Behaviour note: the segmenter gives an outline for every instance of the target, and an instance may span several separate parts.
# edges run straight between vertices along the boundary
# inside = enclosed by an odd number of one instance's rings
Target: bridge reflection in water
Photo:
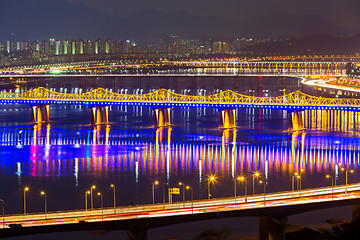
[[[36,125],[32,128],[6,128],[0,129],[0,144],[4,150],[0,158],[1,171],[8,171],[15,172],[19,175],[44,176],[55,176],[64,174],[85,175],[90,172],[94,172],[98,175],[105,176],[116,171],[125,173],[131,171],[135,173],[137,182],[140,174],[151,175],[163,175],[168,181],[171,176],[177,176],[186,174],[197,175],[199,185],[206,178],[206,174],[213,173],[234,178],[239,174],[245,174],[256,171],[261,171],[266,178],[275,173],[287,173],[292,174],[303,169],[307,172],[325,172],[334,170],[337,176],[341,167],[354,169],[359,165],[360,153],[360,140],[348,134],[329,135],[325,133],[308,132],[282,132],[278,131],[262,133],[240,129],[219,131],[219,135],[203,134],[183,134],[171,128],[146,129],[138,130],[119,130],[113,129],[109,126],[98,126],[88,130],[73,130],[53,128],[49,125],[44,126]],[[6,151],[6,147],[29,148],[29,157],[27,162],[26,156],[18,156],[18,151]],[[352,132],[351,127],[345,128],[349,121],[342,121],[339,127],[339,122],[333,121],[337,124],[332,128]],[[311,122],[315,130],[338,113],[333,113],[328,119]]]

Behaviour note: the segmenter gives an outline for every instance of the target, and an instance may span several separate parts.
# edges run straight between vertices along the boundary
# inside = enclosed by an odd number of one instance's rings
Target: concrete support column
[[[304,130],[304,111],[291,111],[293,112],[288,112],[289,128],[290,130],[295,131],[299,131]]]
[[[154,126],[159,127],[166,127],[171,125],[171,108],[156,108],[158,109],[154,109]]]
[[[129,240],[147,240],[147,230],[128,230],[127,233],[129,237]]]
[[[48,105],[44,105],[43,108],[43,119],[45,123],[49,123],[49,114],[50,106]]]
[[[236,110],[234,109],[225,109],[220,111],[220,122],[219,127],[223,129],[237,128],[236,127]]]
[[[92,110],[92,116],[91,123],[95,125],[104,125],[109,123],[108,113],[109,109],[109,106],[94,106],[96,107],[92,107],[91,112]]]
[[[36,105],[31,107],[32,111],[32,117],[31,115],[32,121],[33,123],[38,124],[45,123],[49,123],[49,111],[50,109],[49,105]]]
[[[287,217],[278,217],[263,216],[259,217],[259,240],[285,240],[286,238],[286,231]]]
[[[360,201],[356,204],[352,205],[352,220],[354,221],[360,219]]]

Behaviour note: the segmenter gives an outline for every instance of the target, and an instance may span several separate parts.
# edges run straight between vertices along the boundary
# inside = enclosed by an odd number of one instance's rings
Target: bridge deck
[[[164,89],[160,89],[156,91],[145,94],[119,94],[100,88],[93,90],[89,92],[72,94],[55,92],[41,87],[25,92],[18,93],[0,92],[0,103],[18,103],[34,105],[39,104],[65,104],[98,105],[139,105],[152,107],[155,106],[170,106],[209,107],[232,108],[248,107],[259,108],[297,109],[307,109],[344,110],[360,110],[360,99],[332,98],[325,98],[312,96],[298,91],[281,96],[275,97],[258,97],[243,95],[230,90],[227,90],[216,94],[204,96],[195,96],[178,94]]]
[[[101,209],[96,209],[92,211],[88,210],[86,215],[85,209],[68,211],[48,212],[46,220],[44,213],[40,213],[24,215],[8,215],[4,217],[5,227],[12,223],[18,223],[25,227],[30,227],[50,225],[61,225],[78,223],[79,220],[86,220],[86,222],[119,221],[124,221],[134,219],[152,219],[177,216],[192,215],[198,215],[210,213],[235,212],[245,215],[256,215],[251,210],[288,207],[318,203],[324,203],[337,202],[360,199],[360,184],[352,184],[347,186],[348,193],[345,193],[345,186],[328,187],[311,189],[306,189],[299,191],[291,191],[247,196],[247,203],[244,196],[236,197],[236,205],[234,197],[214,199],[210,200],[199,200],[191,202],[179,202],[171,204],[162,204],[120,207],[116,207],[116,215],[113,208],[107,208],[103,210],[103,215]],[[292,213],[288,212],[289,216]]]

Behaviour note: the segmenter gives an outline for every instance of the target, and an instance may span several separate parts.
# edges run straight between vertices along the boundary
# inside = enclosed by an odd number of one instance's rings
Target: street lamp
[[[99,192],[98,191],[97,195],[100,196],[101,200],[101,204],[102,214],[102,222],[103,220],[103,195]]]
[[[240,181],[241,177],[239,176],[235,178],[234,181],[234,201],[236,205],[237,190],[237,181]]]
[[[263,184],[264,190],[264,206],[266,206],[266,185],[264,181],[260,180],[259,183],[262,184]]]
[[[346,175],[346,180],[345,193],[347,193],[348,178],[348,174],[349,172],[352,173],[355,171],[353,170],[346,170],[343,168],[340,170],[345,171]]]
[[[153,206],[155,203],[155,186],[159,184],[159,181],[156,181],[152,182],[152,194]]]
[[[24,190],[24,215],[26,215],[26,192],[30,191],[29,190],[29,187],[25,187]]]
[[[45,219],[47,219],[47,201],[46,192],[45,191],[41,191],[40,193],[43,197],[44,195],[44,211]]]
[[[210,200],[211,197],[211,193],[210,184],[215,182],[216,178],[216,177],[212,175],[210,176],[209,176],[207,180],[208,182],[208,199]]]
[[[298,187],[300,198],[301,196],[301,183],[302,179],[300,175],[297,175],[297,180],[299,184]]]
[[[332,198],[333,200],[333,196],[334,184],[334,178],[332,176],[328,175],[325,175],[327,176],[325,177],[330,179],[331,177],[332,189]]]
[[[5,228],[5,224],[4,213],[5,205],[4,207],[5,203],[3,199],[0,199],[0,202],[2,202],[2,216],[3,228]]]
[[[181,182],[179,182],[178,185],[181,186],[182,186],[182,198],[184,205],[185,208],[185,188],[186,188],[185,184],[184,184]]]
[[[247,179],[243,176],[240,177],[240,182],[244,182],[245,184],[244,188],[246,189],[244,189],[245,195],[245,203],[247,203]]]
[[[294,196],[295,186],[295,178],[297,178],[299,176],[297,172],[292,176],[292,191]],[[297,189],[299,189],[299,185],[297,180]]]
[[[90,193],[90,191],[86,191],[85,194],[85,202],[86,216],[87,218],[88,206],[88,196]]]
[[[255,178],[256,178],[260,177],[260,173],[259,172],[255,172],[255,174],[254,172],[252,176],[253,184],[253,191],[252,193],[254,196],[255,192]]]
[[[189,187],[191,186],[186,186],[187,191],[188,190],[191,190],[191,202],[192,214],[193,212],[193,188]]]
[[[116,214],[116,196],[115,192],[116,194],[116,189],[114,184],[111,184],[110,187],[113,188],[113,198],[114,210],[114,214]]]
[[[90,189],[91,201],[91,210],[93,210],[93,189],[97,188],[96,187],[94,184],[93,187],[92,185]]]

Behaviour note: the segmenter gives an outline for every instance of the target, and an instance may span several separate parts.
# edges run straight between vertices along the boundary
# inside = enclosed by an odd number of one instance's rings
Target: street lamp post
[[[254,172],[252,176],[253,184],[253,191],[252,193],[254,196],[255,192],[255,178],[257,178],[261,175],[260,174],[259,172],[255,172],[255,174]]]
[[[346,170],[343,168],[340,170],[345,171],[346,179],[345,189],[345,193],[347,193],[348,178],[348,173],[352,173],[355,171],[351,170]]]
[[[116,214],[116,189],[114,184],[111,184],[110,187],[113,188],[113,198],[114,210],[114,214]]]
[[[86,216],[87,218],[88,208],[88,196],[90,193],[90,191],[86,191],[85,194],[85,202]]]
[[[297,176],[298,183],[298,187],[300,198],[301,196],[301,183],[302,179],[300,175]]]
[[[185,184],[184,184],[181,182],[177,183],[180,185],[178,186],[182,186],[182,197],[183,205],[185,208],[185,188],[186,188]]]
[[[296,186],[297,190],[301,190],[301,175],[300,175],[296,172],[292,177],[292,192],[294,197],[295,191],[295,178],[296,180]],[[300,178],[300,183],[299,181]]]
[[[45,219],[47,219],[47,199],[46,192],[45,191],[41,191],[40,193],[43,197],[44,195],[44,211]]]
[[[3,199],[0,199],[0,202],[2,202],[2,218],[3,228],[5,228],[5,224],[4,213],[5,205],[4,207],[5,203]]]
[[[298,175],[298,173],[295,173],[292,177],[292,190],[294,193],[295,189],[295,180],[294,180]]]
[[[240,181],[241,177],[239,176],[235,178],[234,181],[234,202],[236,205],[237,191],[237,181]]]
[[[91,210],[93,210],[93,189],[97,188],[96,187],[94,184],[92,187],[91,185],[90,192],[91,197],[90,195],[91,199]]]
[[[159,184],[159,181],[156,181],[152,182],[152,194],[153,206],[155,203],[155,186]]]
[[[211,198],[211,183],[215,181],[215,176],[209,176],[207,182],[208,180],[208,200],[212,199]]]
[[[104,214],[103,209],[103,196],[99,191],[97,195],[100,196],[101,200],[101,204],[102,216],[102,222],[103,220],[103,212]]]
[[[26,215],[26,192],[29,191],[29,187],[25,187],[24,190],[24,215]]]
[[[191,191],[191,202],[192,214],[193,212],[193,188],[189,187],[191,186],[186,186],[186,189]]]
[[[294,197],[294,180],[295,176],[292,176],[291,178],[292,180],[292,184],[291,182],[292,186],[292,193]]]
[[[333,200],[333,196],[334,184],[334,178],[332,176],[328,175],[326,175],[326,178],[331,178],[332,188],[332,198]]]
[[[294,172],[296,173],[292,176],[292,191],[294,195],[295,187],[295,178],[297,179],[296,183],[297,189],[298,190],[300,191],[300,197],[301,195],[301,173],[304,172],[304,169],[300,169],[300,170],[299,174],[298,172]]]
[[[263,184],[264,190],[264,206],[266,206],[266,186],[265,181],[260,180],[259,183],[262,184]]]
[[[342,164],[337,164],[335,165],[334,178],[334,185],[336,188],[337,184],[337,175],[338,177],[337,172],[338,167]]]
[[[242,176],[241,178],[240,176],[240,180],[242,183],[243,181],[245,185],[244,186],[245,190],[244,188],[245,198],[245,203],[247,203],[247,179],[246,178]]]

